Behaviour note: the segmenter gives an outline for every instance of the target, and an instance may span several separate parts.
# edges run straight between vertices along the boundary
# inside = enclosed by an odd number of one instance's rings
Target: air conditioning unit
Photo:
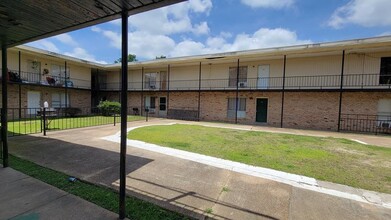
[[[391,128],[391,121],[383,121],[379,122],[379,127],[382,128]]]
[[[246,88],[247,86],[247,82],[239,82],[238,85],[238,87],[242,88]]]

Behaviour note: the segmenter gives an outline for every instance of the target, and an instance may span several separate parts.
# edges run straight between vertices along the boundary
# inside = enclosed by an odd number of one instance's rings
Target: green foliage
[[[244,163],[256,166],[264,167],[316,178],[328,181],[380,192],[391,193],[391,166],[389,162],[391,157],[391,148],[387,148],[376,146],[364,145],[347,139],[298,135],[282,134],[268,132],[235,130],[233,129],[215,128],[193,125],[182,125],[178,124],[166,126],[152,126],[135,129],[128,134],[129,138],[159,145],[211,156]]]
[[[136,57],[136,55],[132,54],[128,54],[128,58],[127,61],[130,62],[134,62],[138,61]],[[122,62],[122,58],[118,58],[118,59],[113,62],[115,63],[120,63]]]
[[[102,114],[102,115],[107,116],[113,115],[115,114],[119,114],[121,109],[121,104],[118,102],[105,101],[101,101],[98,106]]]

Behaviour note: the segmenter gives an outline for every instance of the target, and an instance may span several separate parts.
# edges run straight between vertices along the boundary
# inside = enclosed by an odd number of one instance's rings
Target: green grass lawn
[[[10,156],[10,167],[32,177],[47,183],[69,193],[96,204],[108,210],[118,213],[119,206],[118,193],[112,189],[95,185],[81,181],[77,181],[73,183],[68,181],[69,176],[63,173],[40,166],[36,164],[11,155]],[[169,211],[151,203],[132,197],[127,196],[126,201],[126,217],[130,219],[147,220],[184,220],[189,218],[175,212]]]
[[[391,193],[391,148],[365,145],[345,139],[337,138],[328,138],[250,131],[246,131],[190,125],[170,125],[168,126],[152,126],[135,129],[128,134],[128,138],[155,144],[216,157],[262,167],[270,168],[311,177],[318,179],[385,193]]]
[[[109,124],[114,124],[114,116],[82,116],[80,117],[73,117],[50,119],[48,121],[48,130],[60,130],[65,129],[86,127],[93,126]],[[26,134],[37,133],[41,132],[41,119],[31,119],[33,120],[28,120],[12,121],[8,122],[8,132],[12,135]],[[146,117],[138,116],[131,116],[129,115],[127,119],[129,121],[144,120]],[[120,117],[116,117],[116,123],[120,123]]]

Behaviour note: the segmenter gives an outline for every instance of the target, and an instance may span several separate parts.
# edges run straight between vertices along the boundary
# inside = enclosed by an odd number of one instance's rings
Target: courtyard
[[[355,219],[363,217],[370,219],[386,219],[390,217],[390,209],[391,199],[389,194],[370,191],[332,183],[337,181],[330,179],[331,174],[320,172],[316,175],[316,169],[308,170],[306,163],[322,169],[331,165],[321,159],[336,151],[338,157],[331,160],[341,172],[348,172],[339,166],[357,162],[346,157],[369,157],[373,159],[386,160],[389,156],[389,148],[365,145],[346,139],[319,137],[328,133],[308,131],[313,136],[303,136],[288,134],[306,132],[299,130],[277,129],[279,133],[274,132],[272,127],[269,132],[248,131],[252,126],[177,121],[158,119],[153,119],[149,122],[135,121],[129,124],[131,130],[128,136],[133,139],[147,130],[149,135],[143,141],[169,147],[174,153],[162,153],[137,146],[129,139],[126,169],[127,175],[127,194],[190,217],[199,218],[206,216],[217,219],[257,219],[261,218],[276,219],[319,219],[326,215],[336,219]],[[117,189],[119,185],[118,160],[119,150],[115,141],[108,141],[108,137],[118,135],[118,127],[107,125],[105,126],[84,128],[61,131],[52,131],[45,137],[39,134],[15,137],[10,138],[10,151],[12,155],[34,163],[99,186]],[[228,169],[206,163],[201,159],[196,161],[179,156],[179,149],[240,162],[285,171],[281,178],[290,177],[282,180],[249,174],[238,169]],[[266,135],[283,142],[271,149],[274,144],[262,142],[268,152],[275,151],[265,163],[259,158],[250,157],[256,147],[249,144],[260,141],[252,139],[241,146],[246,146],[247,157],[235,147],[235,141],[245,141],[243,137],[261,138]],[[389,193],[389,186],[386,182],[390,169],[374,162],[374,166],[369,166],[372,170],[382,169],[383,176],[373,179],[368,179],[369,171],[365,171],[364,180],[362,188]],[[198,138],[200,134],[209,138],[210,145],[203,149],[202,144],[194,140],[194,146],[185,144],[177,139],[186,138],[194,138],[200,141],[206,141]],[[222,148],[221,155],[212,147],[224,140],[223,146],[232,149],[228,152]],[[375,140],[388,144],[389,137],[376,136]],[[154,138],[159,135],[165,135],[163,140],[167,143],[157,142]],[[355,134],[334,133],[351,138],[356,138]],[[372,142],[372,136],[360,135],[368,142]],[[257,173],[257,167],[247,166],[253,173]],[[290,150],[284,145],[284,141],[293,145]],[[306,156],[314,157],[314,161],[301,159]],[[232,126],[239,130],[216,128]],[[349,149],[353,152],[343,152],[335,148]],[[325,175],[326,181],[321,181],[317,175]],[[184,133],[174,133],[179,126]],[[295,164],[292,158],[296,159],[300,164]],[[357,187],[356,183],[346,184]],[[255,154],[265,154],[262,150]],[[377,188],[368,188],[372,184]],[[344,175],[336,176],[339,180]],[[325,149],[333,145],[331,150]],[[267,128],[259,126],[260,130]],[[154,134],[154,129],[160,130]],[[220,132],[221,137],[215,136]]]

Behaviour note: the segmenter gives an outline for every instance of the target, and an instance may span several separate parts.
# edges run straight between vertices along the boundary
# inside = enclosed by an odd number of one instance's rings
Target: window
[[[156,108],[155,100],[156,102],[156,97],[146,96],[145,99],[145,108],[153,110]]]
[[[391,99],[380,99],[378,103],[378,117],[379,122],[378,126],[383,127],[391,128]]]
[[[156,89],[156,83],[157,73],[146,73],[144,79],[145,77],[144,82],[144,88],[147,89]]]
[[[53,93],[52,96],[52,103],[51,107],[54,108],[60,108],[69,107],[70,105],[70,103],[69,96],[66,97],[65,93]]]
[[[379,84],[391,84],[391,57],[382,57],[381,59],[380,76],[379,80]]]
[[[236,98],[228,98],[228,103],[227,114],[228,118],[235,118],[236,110]],[[246,116],[246,98],[239,98],[238,101],[238,110],[237,117],[240,118],[245,118]]]
[[[237,67],[230,67],[229,70],[229,87],[237,87],[235,86],[243,87],[247,87],[247,73],[248,67],[246,66],[240,66],[239,69],[239,78],[238,76],[239,81],[237,84]]]
[[[61,81],[65,81],[63,80],[65,76],[65,74],[68,78],[70,75],[70,69],[71,68],[67,67],[66,75],[65,72],[65,66],[55,65],[53,65],[52,64],[51,69],[50,75],[54,77],[55,79]],[[59,80],[60,79],[62,80]]]

